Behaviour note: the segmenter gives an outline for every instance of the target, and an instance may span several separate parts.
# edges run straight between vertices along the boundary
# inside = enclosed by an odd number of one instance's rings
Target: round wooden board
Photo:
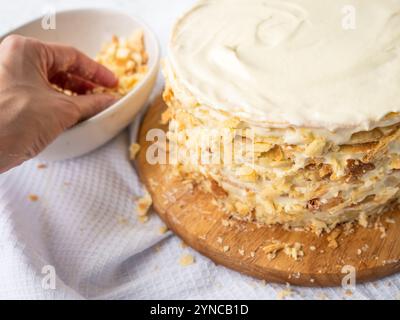
[[[288,231],[279,226],[269,227],[260,227],[252,223],[237,221],[229,217],[215,206],[211,200],[215,195],[205,193],[190,184],[184,183],[181,178],[173,175],[169,165],[150,165],[146,159],[146,149],[155,142],[146,142],[146,134],[151,129],[158,128],[165,131],[167,127],[160,124],[160,117],[166,106],[160,97],[149,109],[141,127],[139,142],[142,147],[137,159],[137,164],[141,178],[146,185],[153,198],[154,207],[166,225],[191,247],[208,257],[216,263],[248,275],[271,282],[284,283],[305,286],[336,286],[341,284],[344,276],[342,269],[346,265],[355,267],[357,282],[376,280],[400,271],[400,215],[396,212],[388,213],[381,217],[382,224],[386,229],[386,236],[382,238],[382,232],[375,228],[355,227],[351,234],[342,231],[336,240],[338,245],[336,249],[330,245],[326,234],[319,237],[313,233]],[[302,243],[305,256],[296,261],[280,251],[274,260],[269,260],[263,248],[273,240],[277,240],[287,244]]]

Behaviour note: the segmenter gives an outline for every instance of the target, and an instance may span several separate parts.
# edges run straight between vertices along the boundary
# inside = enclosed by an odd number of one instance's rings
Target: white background
[[[215,265],[209,260],[187,248],[182,248],[178,238],[170,234],[160,235],[159,228],[162,224],[154,214],[146,225],[139,223],[136,218],[133,197],[140,195],[141,188],[134,169],[127,160],[127,151],[130,136],[125,132],[104,147],[80,159],[50,164],[46,170],[37,170],[38,162],[34,160],[0,177],[0,298],[114,299],[275,299],[284,286],[264,283]],[[113,1],[83,0],[55,1],[33,0],[27,1],[19,0],[3,1],[0,16],[0,35],[42,14],[48,7],[57,9],[85,7],[107,7],[124,11],[142,18],[155,30],[164,49],[174,19],[194,2],[190,0],[120,0]],[[400,277],[392,277],[366,285],[360,285],[351,297],[345,295],[342,289],[311,289],[293,288],[293,295],[288,299],[356,299],[399,298]],[[42,268],[46,265],[54,265],[57,275],[56,290],[44,290],[42,286]],[[180,256],[189,253],[194,255],[197,261],[194,265],[183,267],[179,265]],[[28,194],[37,194],[40,198],[36,204],[28,201]]]

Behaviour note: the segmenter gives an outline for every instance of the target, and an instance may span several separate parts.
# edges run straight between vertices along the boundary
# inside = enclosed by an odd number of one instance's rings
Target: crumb
[[[311,278],[310,281],[311,283],[315,283],[315,279]]]
[[[62,93],[67,96],[76,96],[79,95],[75,92],[70,91],[72,90],[64,89],[55,84],[51,84],[51,87],[56,91]]]
[[[263,247],[262,249],[267,255],[267,259],[270,261],[274,260],[279,252],[285,248],[285,244],[278,241],[273,241],[272,243]]]
[[[277,254],[277,252],[272,252],[267,254],[267,259],[270,261],[274,260],[276,258]]]
[[[344,233],[346,236],[351,234],[354,233],[354,226],[353,222],[349,222],[344,224]]]
[[[162,113],[160,123],[161,125],[165,125],[169,123],[169,122],[172,118],[172,113],[170,109],[169,108],[164,112]]]
[[[383,239],[387,236],[386,229],[383,225],[380,220],[380,217],[379,217],[374,224],[374,229],[379,231],[381,234],[380,238]]]
[[[287,284],[286,287],[286,289],[282,290],[279,292],[278,291],[277,298],[278,300],[282,300],[293,295],[293,293],[294,293],[292,289],[291,289],[289,284]]]
[[[400,261],[396,259],[391,259],[389,260],[385,260],[383,261],[383,265],[392,264],[398,263]]]
[[[253,259],[256,255],[256,254],[254,251],[250,253],[250,255]]]
[[[239,249],[238,251],[241,256],[244,256],[245,255],[245,251],[243,249]]]
[[[360,249],[364,252],[367,252],[369,248],[369,245],[368,244],[364,244],[362,248]]]
[[[32,202],[36,202],[40,199],[39,198],[38,196],[34,194],[30,194],[28,197],[28,199]]]
[[[141,198],[136,201],[136,204],[139,217],[140,216],[146,216],[152,204],[152,199],[149,193],[146,191],[145,195]]]
[[[386,228],[382,226],[378,228],[380,229],[379,230],[381,233],[380,238],[382,239],[386,238],[387,234],[386,232]]]
[[[353,296],[353,292],[352,291],[348,289],[348,290],[345,291],[345,295],[350,297]]]
[[[223,221],[222,219],[222,224],[225,228],[226,227],[230,226],[230,222],[228,220],[224,219]]]
[[[295,279],[300,279],[301,275],[301,274],[300,272],[296,272],[296,273],[291,274],[287,277],[290,279],[294,278]]]
[[[144,224],[148,222],[149,220],[149,216],[145,215],[146,216],[139,216],[138,218],[139,222],[140,222]]]
[[[359,217],[358,222],[362,227],[367,228],[369,224],[368,222],[368,218],[366,214],[365,213],[361,213]]]
[[[318,299],[323,300],[328,300],[328,296],[324,293],[322,292],[318,294],[317,297]]]
[[[189,254],[185,254],[187,255],[182,256],[180,260],[180,265],[185,267],[190,265],[194,264],[195,260],[193,256]]]
[[[302,245],[299,243],[295,243],[292,245],[287,244],[279,242],[280,241],[273,241],[272,243],[268,245],[263,247],[262,249],[267,255],[267,259],[271,261],[276,258],[277,254],[283,249],[284,253],[293,259],[297,261],[299,258],[304,256],[304,252],[302,249]]]
[[[37,167],[37,169],[46,169],[47,167],[47,165],[45,164],[38,164]]]
[[[390,224],[394,224],[397,222],[392,218],[386,218],[385,221],[386,223]]]
[[[228,246],[224,246],[223,249],[224,252],[228,252],[230,249],[230,247]]]
[[[160,185],[159,184],[158,182],[157,182],[152,178],[149,179],[150,186],[154,188]]]
[[[309,247],[310,251],[316,251],[316,247],[315,246],[311,246]]]
[[[141,148],[139,144],[135,143],[131,144],[131,145],[129,149],[129,152],[130,160],[135,160],[137,155]]]
[[[181,241],[180,245],[182,249],[183,248],[184,249],[188,247],[188,246],[185,242]]]
[[[294,260],[297,261],[302,257],[304,256],[304,252],[302,249],[302,244],[296,242],[294,245],[285,245],[284,252],[285,254]]]
[[[341,230],[339,229],[334,229],[327,237],[328,243],[328,247],[334,249],[338,248],[338,244],[337,239],[341,233]]]
[[[223,238],[222,237],[218,237],[217,239],[217,243],[220,244],[224,243],[223,242]]]
[[[292,296],[293,293],[291,289],[286,289],[284,290],[280,290],[282,291],[278,292],[277,297],[278,300],[282,300],[288,297]]]
[[[168,232],[168,227],[166,226],[161,226],[159,229],[160,234],[164,234]]]

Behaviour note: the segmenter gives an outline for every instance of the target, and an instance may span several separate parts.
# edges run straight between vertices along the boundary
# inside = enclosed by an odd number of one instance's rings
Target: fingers
[[[78,117],[77,122],[82,121],[94,116],[108,107],[114,103],[119,99],[111,95],[107,94],[91,94],[87,95],[73,96],[68,98],[78,109],[79,113]]]
[[[112,72],[103,66],[76,49],[72,47],[56,44],[47,44],[41,43],[45,54],[47,69],[49,78],[54,77],[57,73],[64,72],[72,74],[89,81],[102,86],[111,88],[116,86],[118,84],[118,80]]]
[[[72,74],[67,73],[63,72],[60,72],[53,76],[50,80],[51,83],[55,84],[61,88],[69,90],[80,95],[86,94],[88,92],[93,90],[96,86],[96,85],[89,81],[79,77]]]

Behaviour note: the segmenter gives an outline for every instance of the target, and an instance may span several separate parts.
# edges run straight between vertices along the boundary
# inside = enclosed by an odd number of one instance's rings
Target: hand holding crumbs
[[[113,88],[118,84],[118,80],[113,73],[74,48],[56,44],[44,43],[34,39],[13,35],[3,40],[0,44],[0,174],[34,157],[39,153],[59,135],[65,130],[105,109],[115,101],[115,97],[108,94],[89,94],[83,95],[98,86]],[[77,93],[77,95],[67,95],[54,89],[54,86]]]

